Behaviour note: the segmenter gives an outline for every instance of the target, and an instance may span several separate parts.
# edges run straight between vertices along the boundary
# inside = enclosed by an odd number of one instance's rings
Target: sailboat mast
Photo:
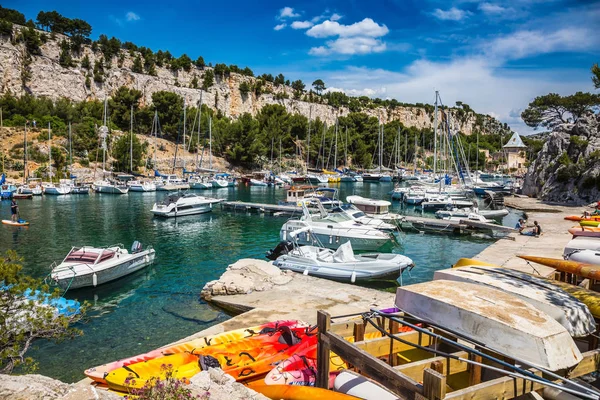
[[[438,126],[438,91],[435,91],[435,98],[434,119],[434,158],[433,175],[435,178],[437,171],[437,148]]]
[[[479,169],[478,161],[479,157],[479,131],[477,131],[476,142],[477,143],[476,146],[476,181],[477,181]]]
[[[133,105],[131,105],[130,116],[130,172],[133,173]]]
[[[344,164],[345,168],[348,168],[348,159],[347,155],[348,139],[348,128],[346,125],[345,134],[346,132],[345,139],[345,147],[344,151],[345,155],[345,160]]]
[[[105,96],[105,100],[103,116],[103,125],[101,128],[101,134],[103,138],[102,146],[103,150],[103,180],[105,177],[105,173],[106,151],[107,147],[106,140],[106,136],[108,132],[107,121],[107,99]]]
[[[28,179],[27,160],[27,124],[25,124],[24,137],[24,168],[23,183],[25,183],[26,179],[27,177]]]
[[[333,170],[337,169],[337,163],[338,143],[338,128],[339,122],[337,116],[336,118],[335,137],[335,145],[334,159]]]
[[[51,136],[51,126],[49,121],[48,125],[49,145],[49,174],[50,182],[52,182],[52,162],[51,151],[52,147]]]
[[[312,104],[309,109],[308,131],[307,140],[307,158],[306,167],[308,171],[309,165],[310,155],[310,138],[311,128],[312,108]]]
[[[197,144],[196,165],[196,169],[200,168],[199,167],[198,160],[200,148],[200,140],[201,124],[202,108],[203,92],[201,89],[200,94],[200,104],[198,110],[198,123],[197,140]]]
[[[69,156],[70,162],[69,175],[69,179],[71,178],[72,170],[72,162],[73,164],[72,155],[72,138],[71,123],[70,121],[68,126],[69,132]]]
[[[186,103],[184,98],[183,113],[183,136],[182,163],[184,173],[185,171],[185,159],[186,141],[185,143],[186,137]]]
[[[416,161],[417,153],[417,136],[415,133],[415,143],[414,152],[413,163],[414,165],[413,170],[413,174],[417,175],[416,174],[417,160]]]
[[[157,143],[158,123],[158,117],[156,109],[155,112],[153,123],[153,127],[155,140],[154,149],[154,155],[153,166],[155,170],[157,169],[156,158],[157,151],[157,147],[158,143]]]
[[[213,170],[212,169],[212,117],[213,116],[209,117],[209,169]]]
[[[279,142],[279,167],[280,175],[282,172],[282,142],[280,137]]]

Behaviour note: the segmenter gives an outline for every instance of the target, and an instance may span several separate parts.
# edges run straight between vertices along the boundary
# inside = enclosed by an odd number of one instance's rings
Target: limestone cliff
[[[74,62],[78,67],[64,68],[59,64],[60,44],[64,36],[57,34],[51,37],[41,46],[42,56],[32,56],[30,65],[24,65],[27,53],[23,44],[16,43],[6,36],[0,36],[0,94],[10,91],[17,96],[28,92],[36,96],[44,96],[54,99],[65,97],[75,101],[99,99],[109,96],[122,85],[139,90],[143,93],[142,102],[150,104],[152,94],[158,91],[172,91],[186,99],[187,104],[197,105],[201,95],[201,90],[192,88],[191,83],[195,77],[200,83],[209,68],[201,69],[194,67],[188,72],[181,70],[175,72],[165,68],[156,68],[157,76],[131,72],[134,60],[127,50],[121,50],[120,59],[113,57],[110,68],[105,68],[103,82],[98,84],[91,79],[90,86],[86,87],[86,77],[91,75],[91,71],[81,68],[81,60],[87,55],[92,66],[104,56],[100,51],[93,52],[91,46],[84,46],[79,54],[73,54]],[[336,116],[345,116],[351,111],[345,107],[335,108],[325,104],[311,103],[292,99],[293,91],[291,87],[274,85],[266,81],[266,93],[257,96],[253,93],[242,94],[238,88],[243,81],[254,84],[255,78],[233,73],[223,79],[216,77],[215,84],[202,94],[203,103],[229,117],[236,118],[244,113],[256,114],[263,106],[270,104],[281,104],[290,112],[321,119],[330,124],[334,123]],[[434,119],[430,108],[411,106],[399,106],[394,108],[374,107],[364,107],[361,111],[372,116],[381,117],[383,123],[398,119],[407,127],[432,128]],[[471,111],[453,110],[452,126],[454,130],[469,134],[479,129],[483,134],[508,130],[500,122],[489,116],[477,115]],[[25,66],[31,75],[23,85],[21,73]],[[16,33],[21,28],[15,25]],[[290,98],[281,98],[284,93]]]
[[[529,168],[524,181],[523,190],[524,194],[537,197],[545,201],[555,201],[581,205],[600,200],[600,114],[590,113],[580,118],[575,124],[562,124],[557,127],[548,135],[543,147]]]

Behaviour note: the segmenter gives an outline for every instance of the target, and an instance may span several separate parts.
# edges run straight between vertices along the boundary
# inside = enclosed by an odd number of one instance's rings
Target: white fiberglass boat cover
[[[436,280],[397,288],[395,305],[403,311],[425,321],[432,323],[473,341],[481,343],[493,351],[533,366],[555,371],[576,366],[583,358],[567,330],[553,318],[518,297],[490,287],[471,283]]]

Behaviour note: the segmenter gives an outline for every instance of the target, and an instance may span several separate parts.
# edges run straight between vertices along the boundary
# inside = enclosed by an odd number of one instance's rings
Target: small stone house
[[[515,169],[519,173],[526,172],[526,151],[527,147],[523,142],[520,136],[517,132],[515,132],[504,146],[502,151],[494,154],[492,159],[500,161],[499,168],[508,170]]]

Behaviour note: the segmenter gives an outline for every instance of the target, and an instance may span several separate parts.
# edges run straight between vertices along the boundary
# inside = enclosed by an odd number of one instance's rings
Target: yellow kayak
[[[594,317],[595,318],[600,318],[600,294],[585,288],[535,275],[531,274],[523,273],[524,274],[530,275],[540,279],[543,279],[556,286],[562,289],[586,305]],[[493,264],[477,260],[465,258],[460,258],[453,266],[453,268],[458,268],[468,266],[485,266],[501,268],[500,266]]]
[[[260,385],[254,384],[248,386],[252,389],[271,399],[280,400],[346,400],[356,400],[360,398],[325,389],[307,386],[281,385]]]
[[[600,221],[596,220],[584,220],[580,221],[580,226],[596,227],[600,226]]]

